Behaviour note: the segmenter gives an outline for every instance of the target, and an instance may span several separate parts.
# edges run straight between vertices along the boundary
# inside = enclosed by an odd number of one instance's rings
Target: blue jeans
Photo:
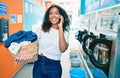
[[[61,78],[62,72],[61,63],[60,65],[60,60],[53,60],[48,58],[44,56],[39,56],[37,61],[34,63],[33,72],[33,78]]]

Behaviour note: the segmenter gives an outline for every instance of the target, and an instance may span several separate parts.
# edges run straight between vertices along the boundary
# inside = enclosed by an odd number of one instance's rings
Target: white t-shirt
[[[59,30],[57,30],[53,28],[50,29],[50,32],[43,32],[41,29],[41,27],[36,30],[32,32],[35,32],[37,34],[39,42],[39,54],[41,54],[41,53],[48,58],[55,60],[60,60],[61,54],[61,52],[59,48]],[[69,39],[69,34],[66,30],[64,34],[66,42],[68,43]]]

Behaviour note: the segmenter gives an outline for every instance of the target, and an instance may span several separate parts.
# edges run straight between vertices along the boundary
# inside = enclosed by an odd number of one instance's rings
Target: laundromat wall
[[[44,0],[19,0],[19,1],[18,0],[1,0],[0,3],[4,3],[6,7],[6,8],[2,7],[3,5],[2,4],[0,5],[1,7],[0,7],[0,12],[1,12],[1,14],[2,14],[1,10],[3,10],[4,11],[6,9],[7,12],[6,12],[6,14],[0,15],[0,19],[4,19],[7,20],[8,22],[7,22],[8,24],[5,25],[8,25],[8,31],[7,34],[10,36],[12,34],[20,30],[25,30],[26,29],[27,30],[28,27],[28,30],[31,30],[31,26],[32,26],[32,24],[34,24],[40,21],[39,20],[41,20],[42,18],[40,15],[39,17],[41,17],[40,19],[39,19],[38,18],[36,19],[36,18],[32,18],[36,16],[34,14],[32,14],[34,16],[30,17],[31,14],[29,13],[28,16],[26,14],[28,11],[27,10],[29,10],[30,11],[30,9],[32,10],[32,13],[33,13],[33,11],[36,11],[35,14],[38,14],[36,15],[37,16],[39,15],[39,13],[44,12],[45,11],[45,3],[43,3],[43,5],[41,4],[41,1],[44,1]],[[17,65],[14,63],[13,58],[11,56],[10,52],[8,51],[8,49],[4,47],[4,41],[1,40],[0,42],[0,78],[12,78],[15,74],[23,65],[20,64],[18,65]],[[35,7],[32,6],[30,5],[36,4],[35,3],[31,3],[27,1],[33,1],[34,2],[34,1],[38,1],[39,4],[40,4],[40,7],[42,7],[44,5],[44,8],[42,8],[42,11],[40,11],[41,9],[37,9],[38,8],[38,5],[35,5]],[[29,4],[29,6],[25,8],[26,10],[24,10],[24,3],[26,3],[27,2],[27,4]],[[29,22],[26,22],[25,20],[30,19],[30,21]],[[30,26],[27,26],[27,28],[25,27],[26,24]],[[24,14],[24,11],[25,11],[25,14]],[[44,13],[42,13],[42,16]],[[31,6],[31,8],[29,6]],[[24,15],[26,15],[25,17]],[[26,2],[23,1],[26,1]],[[29,15],[29,18],[28,18]],[[31,21],[34,20],[34,21]],[[29,23],[29,22],[31,22]],[[1,25],[1,23],[0,24]],[[2,8],[2,9],[1,8]],[[27,8],[27,9],[26,8]],[[25,22],[26,22],[26,23]],[[0,26],[1,27],[1,26]],[[0,30],[1,31],[1,30]],[[1,36],[1,35],[0,35]],[[0,37],[1,38],[1,37]]]
[[[45,0],[24,0],[24,10],[23,8],[24,12],[24,30],[25,30],[27,31],[32,30],[32,25],[34,25],[42,21],[44,16],[45,10]],[[32,21],[31,22],[31,20],[32,20]]]
[[[23,30],[23,25],[24,21],[21,23],[13,23],[11,22],[10,24],[10,15],[12,14],[21,15],[22,17],[22,21],[23,19],[23,0],[20,0],[19,2],[19,6],[18,4],[18,0],[4,0],[0,1],[1,2],[5,3],[7,8],[7,12],[6,15],[2,16],[1,14],[0,17],[1,18],[3,18],[8,20],[8,31],[9,35],[14,34],[12,33],[16,32],[20,30]],[[0,42],[0,78],[12,78],[12,76],[23,66],[21,65],[15,65],[9,51],[4,47],[4,42]]]

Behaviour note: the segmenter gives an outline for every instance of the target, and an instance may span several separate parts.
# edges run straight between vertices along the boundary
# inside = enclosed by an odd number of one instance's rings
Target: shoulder
[[[38,35],[36,36],[40,36],[41,30],[41,26],[34,26],[36,27],[32,27],[32,31],[36,34]]]

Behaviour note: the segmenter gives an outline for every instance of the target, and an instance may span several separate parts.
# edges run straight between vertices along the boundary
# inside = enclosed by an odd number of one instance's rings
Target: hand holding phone
[[[62,15],[61,14],[59,18],[59,22],[58,26],[62,26],[64,22],[64,19]]]

